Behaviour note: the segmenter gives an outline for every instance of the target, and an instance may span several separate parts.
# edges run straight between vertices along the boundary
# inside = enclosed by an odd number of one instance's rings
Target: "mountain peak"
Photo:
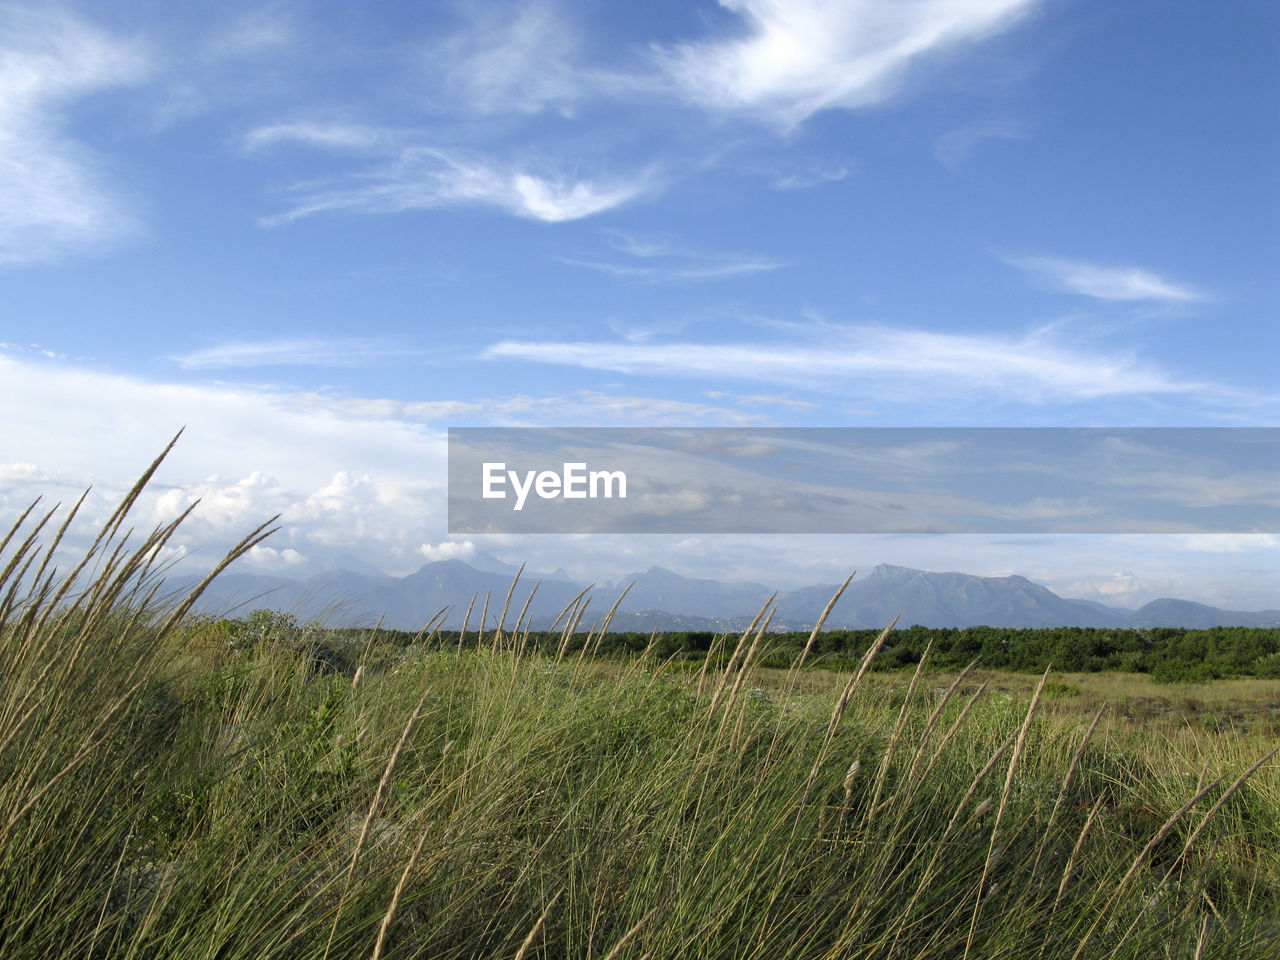
[[[889,576],[893,575],[914,574],[920,574],[926,572],[919,569],[885,563],[879,563],[873,569],[870,575]]]
[[[1226,625],[1273,626],[1280,620],[1280,611],[1240,612],[1222,610],[1196,602],[1162,598],[1133,611],[1060,596],[1022,576],[984,577],[954,572],[936,573],[890,564],[878,564],[870,575],[852,583],[827,621],[828,627],[881,628],[896,617],[903,628],[916,624],[931,628],[985,625],[1000,627],[1079,626],[1083,627],[1210,626]],[[512,585],[513,572],[482,571],[463,560],[455,558],[428,563],[409,577],[367,576],[336,571],[308,583],[253,574],[229,574],[216,580],[200,605],[203,610],[230,610],[247,605],[289,610],[303,616],[333,616],[332,604],[339,599],[343,616],[373,622],[385,615],[384,626],[417,630],[442,608],[452,608],[447,624],[456,629],[470,604],[478,618],[486,595],[499,604]],[[660,611],[643,620],[646,629],[662,622],[681,630],[695,620],[703,625],[741,620],[745,623],[755,616],[774,591],[758,583],[693,578],[657,566],[630,578],[635,584],[618,610],[617,628],[641,611]],[[577,595],[582,585],[526,571],[512,601],[522,605],[538,583],[540,587],[529,608],[529,616],[548,623]],[[777,593],[780,623],[793,629],[813,624],[830,600],[834,587],[827,583]],[[612,603],[609,588],[599,587],[594,595]]]

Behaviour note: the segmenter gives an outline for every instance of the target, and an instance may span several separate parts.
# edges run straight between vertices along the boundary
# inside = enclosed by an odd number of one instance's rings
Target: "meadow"
[[[932,669],[928,648],[911,670],[873,671],[889,633],[876,636],[848,671],[810,670],[808,647],[789,670],[766,667],[768,613],[742,635],[722,638],[697,665],[646,651],[625,660],[594,658],[592,639],[567,628],[557,649],[543,649],[518,630],[474,630],[445,642],[429,627],[409,644],[392,645],[375,629],[337,650],[324,630],[261,616],[252,630],[188,613],[195,596],[163,602],[156,561],[182,518],[129,546],[125,519],[150,470],[75,569],[58,573],[50,560],[69,519],[29,512],[0,544],[0,953],[5,958],[685,958],[1273,958],[1280,956],[1280,765],[1275,758],[1277,682],[1251,677],[1178,686],[1119,674],[1013,674]],[[271,531],[261,527],[228,554],[227,564]]]

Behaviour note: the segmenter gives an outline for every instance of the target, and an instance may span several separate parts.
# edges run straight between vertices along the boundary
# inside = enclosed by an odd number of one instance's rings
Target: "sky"
[[[692,576],[749,579],[780,587],[838,580],[881,563],[990,575],[1022,574],[1065,595],[1129,606],[1172,595],[1242,610],[1280,606],[1278,532],[1078,535],[448,535],[445,517],[448,427],[1280,427],[1280,124],[1280,9],[1265,0],[1212,4],[1186,0],[746,0],[662,2],[85,3],[0,6],[0,522],[7,524],[38,495],[66,503],[93,485],[72,548],[179,429],[186,429],[139,510],[140,528],[171,518],[201,499],[170,559],[198,567],[265,518],[281,512],[284,526],[242,568],[303,576],[346,554],[400,575],[432,560],[488,554],[602,582],[657,564]]]

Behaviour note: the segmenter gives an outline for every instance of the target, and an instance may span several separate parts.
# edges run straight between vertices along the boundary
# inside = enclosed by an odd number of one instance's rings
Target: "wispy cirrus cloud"
[[[785,262],[767,258],[695,251],[661,240],[646,240],[617,231],[610,231],[611,249],[626,259],[615,258],[611,260],[576,258],[564,258],[563,262],[618,277],[653,282],[690,282],[725,279],[749,274],[773,271],[786,266]]]
[[[850,163],[824,165],[795,166],[778,170],[774,178],[774,188],[781,190],[803,190],[846,179],[854,170],[854,166]]]
[[[67,251],[99,248],[132,233],[137,227],[131,209],[108,187],[91,150],[68,132],[64,108],[78,99],[103,90],[140,83],[149,70],[148,58],[137,45],[87,25],[71,16],[20,7],[0,8],[0,264],[50,259]]]
[[[1092,354],[1069,349],[1034,333],[1021,338],[859,326],[833,327],[824,325],[784,342],[735,342],[701,343],[501,341],[482,351],[485,358],[561,364],[635,375],[743,379],[840,392],[851,389],[891,395],[954,396],[985,394],[1038,403],[1050,400],[1070,401],[1134,395],[1214,395],[1214,385],[1185,381],[1131,355]]]
[[[1096,299],[1112,301],[1149,301],[1169,303],[1186,303],[1204,300],[1205,296],[1195,289],[1166,279],[1148,270],[1131,266],[1108,266],[1073,260],[1050,257],[1006,257],[1006,262],[1024,271],[1041,282],[1056,289]]]
[[[588,426],[617,424],[667,426],[673,423],[694,423],[727,426],[753,426],[768,423],[768,418],[746,413],[726,406],[631,394],[608,393],[596,390],[578,390],[560,394],[532,395],[528,394],[467,400],[404,401],[381,398],[337,397],[326,394],[298,394],[291,397],[293,405],[321,410],[342,410],[345,415],[428,424],[468,422],[474,421],[503,426],[525,426],[578,424]]]
[[[295,144],[317,149],[334,150],[383,150],[398,147],[401,137],[397,132],[375,126],[357,123],[303,121],[265,125],[253,129],[244,138],[245,151],[252,153],[280,144]]]
[[[181,354],[172,355],[167,358],[183,369],[197,370],[202,369],[264,367],[271,366],[307,366],[346,367],[413,357],[416,353],[382,340],[367,338],[340,337],[327,339],[311,338],[282,338],[263,340],[227,342]]]
[[[741,17],[746,31],[730,37],[680,45],[664,53],[664,67],[676,88],[691,100],[711,109],[743,111],[789,128],[823,109],[864,107],[889,98],[907,70],[928,57],[1003,32],[1036,5],[1032,0],[749,0],[720,0],[722,6]]]
[[[938,138],[934,146],[934,156],[949,171],[956,171],[968,161],[980,144],[994,140],[1027,140],[1030,136],[1023,124],[1009,119],[1000,119],[975,122],[949,131]]]
[[[616,51],[604,66],[602,51],[588,49],[572,18],[553,5],[537,1],[461,11],[463,27],[424,49],[422,73],[399,81],[423,84],[430,119],[413,130],[388,130],[365,124],[296,120],[262,126],[248,133],[244,145],[251,153],[290,143],[328,152],[368,153],[371,160],[331,177],[302,179],[286,191],[288,208],[260,221],[273,226],[321,213],[380,214],[475,205],[542,222],[570,221],[597,215],[659,192],[666,181],[691,168],[690,158],[662,148],[680,124],[679,141],[693,144],[683,111],[671,109],[673,100],[691,101],[713,111],[742,112],[788,128],[823,108],[856,108],[888,99],[907,69],[919,61],[1003,31],[1040,0],[722,0],[723,6],[746,22],[746,36],[722,34],[668,48]],[[589,114],[608,104],[610,116],[627,116],[658,127],[643,152],[651,157],[615,170],[583,159],[582,143],[533,116],[550,112],[603,127]],[[763,261],[699,264],[677,272],[585,258],[579,264],[621,276],[702,280],[774,268]],[[854,168],[843,160],[783,167],[770,173],[778,189],[801,189],[846,178]],[[524,144],[538,143],[540,161],[509,149],[523,114]],[[695,147],[705,158],[691,165],[719,164],[722,148]],[[630,134],[611,128],[605,139],[626,140]]]
[[[497,161],[486,157],[407,142],[409,136],[364,125],[343,125],[296,122],[253,129],[245,139],[246,148],[253,150],[288,141],[326,150],[373,150],[383,158],[373,166],[353,173],[299,183],[287,191],[297,199],[285,212],[259,219],[267,227],[326,212],[381,214],[459,206],[491,207],[521,217],[548,222],[562,222],[588,217],[623,205],[659,187],[659,179],[652,168],[625,176],[584,177],[553,170],[536,172],[520,164]]]
[[[251,58],[266,54],[277,53],[296,42],[298,33],[294,10],[288,4],[269,4],[253,5],[244,12],[233,13],[227,21],[206,29],[202,51],[207,59],[219,61],[240,58]]]
[[[771,406],[798,411],[809,411],[818,409],[821,405],[813,401],[796,399],[783,394],[746,394],[736,395],[728,391],[714,390],[703,391],[703,395],[713,399],[729,399],[745,407]]]
[[[1249,550],[1258,550],[1273,549],[1280,545],[1280,537],[1274,534],[1264,533],[1208,533],[1204,534],[1189,534],[1182,537],[1183,550],[1212,553],[1237,553]]]
[[[572,25],[546,4],[532,3],[513,9],[496,5],[466,8],[467,27],[431,48],[425,60],[431,73],[437,74],[444,87],[472,111],[483,113],[515,112],[532,114],[551,107],[564,115],[571,114],[574,104],[589,90],[587,73],[577,62],[580,41]]]

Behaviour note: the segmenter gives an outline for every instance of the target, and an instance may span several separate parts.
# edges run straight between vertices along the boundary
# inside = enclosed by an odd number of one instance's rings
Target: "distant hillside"
[[[1028,628],[1061,626],[1140,627],[1280,626],[1280,611],[1227,611],[1190,601],[1167,599],[1154,600],[1136,611],[1062,597],[1020,576],[982,577],[959,573],[937,573],[884,564],[851,584],[827,621],[830,627],[881,628],[897,616],[901,626],[960,627],[981,625]],[[474,596],[470,623],[477,626],[488,595],[487,624],[493,625],[511,586],[514,568],[483,554],[484,571],[458,559],[430,563],[404,578],[349,570],[326,570],[303,580],[261,574],[229,573],[215,581],[197,608],[208,613],[239,615],[260,607],[289,611],[304,619],[317,618],[334,625],[383,623],[397,629],[418,629],[440,610],[449,609],[445,626],[457,628]],[[768,587],[757,583],[690,578],[656,566],[621,581],[632,584],[611,628],[632,631],[736,630],[745,626],[773,593]],[[539,578],[525,574],[513,595],[506,623],[513,625],[536,583],[528,614],[534,627],[545,628],[586,585],[559,577]],[[799,629],[812,626],[837,587],[826,584],[780,592],[775,629]],[[602,618],[622,590],[594,589],[583,626]],[[171,589],[190,588],[195,576],[172,580]]]

